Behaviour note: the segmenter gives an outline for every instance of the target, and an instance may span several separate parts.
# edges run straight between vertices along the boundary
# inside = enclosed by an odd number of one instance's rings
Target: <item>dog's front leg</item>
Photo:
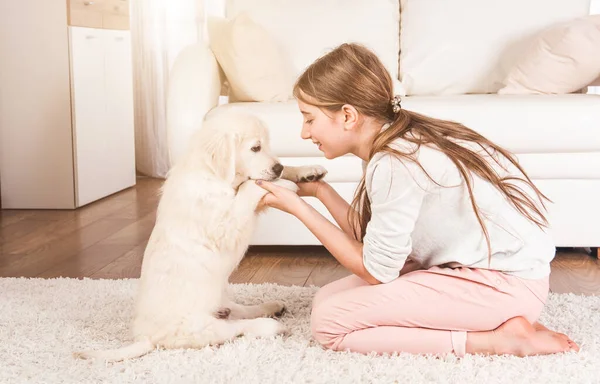
[[[256,184],[255,180],[249,180],[241,184],[235,197],[233,207],[233,217],[242,218],[239,225],[245,226],[247,222],[255,217],[255,213],[258,206],[263,197],[269,192]]]
[[[250,240],[254,226],[253,222],[257,215],[257,209],[261,199],[269,192],[256,184],[255,180],[249,180],[241,184],[234,199],[232,205],[225,214],[227,217],[216,230],[219,231],[219,238],[235,239],[235,243],[231,243],[224,245],[226,248],[239,255],[240,260]],[[297,185],[287,180],[277,180],[272,183],[279,185],[296,192],[298,189]]]
[[[306,166],[284,166],[281,178],[292,181],[296,183],[301,182],[308,182],[321,180],[327,174],[327,170],[323,167],[319,165],[310,165]]]
[[[268,192],[267,190],[257,185],[255,180],[248,180],[240,186],[234,201],[234,208],[235,214],[240,214],[236,217],[248,217],[249,220],[254,217],[258,205],[262,199]],[[272,181],[273,184],[278,185],[291,190],[297,192],[298,188],[296,184],[287,180],[280,180]]]

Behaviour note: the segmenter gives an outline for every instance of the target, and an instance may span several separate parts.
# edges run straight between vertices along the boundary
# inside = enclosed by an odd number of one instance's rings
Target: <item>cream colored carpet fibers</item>
[[[271,299],[283,300],[289,309],[283,320],[293,332],[288,338],[250,340],[242,338],[218,348],[206,348],[202,350],[155,351],[139,359],[111,364],[73,359],[71,353],[76,350],[121,346],[129,340],[128,327],[137,280],[17,279],[4,277],[0,282],[0,383],[248,383],[536,383],[600,383],[600,297],[589,297],[564,294],[552,294],[541,320],[549,327],[568,334],[581,346],[582,352],[531,358],[467,356],[461,360],[449,355],[441,358],[408,355],[390,356],[366,356],[358,354],[324,351],[310,339],[309,316],[311,299],[318,288],[285,287],[267,284],[233,286],[238,301],[248,303]]]

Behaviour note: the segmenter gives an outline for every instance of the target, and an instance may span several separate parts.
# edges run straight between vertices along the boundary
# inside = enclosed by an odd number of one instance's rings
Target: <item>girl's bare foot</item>
[[[516,317],[509,320],[493,331],[477,332],[467,332],[467,353],[476,353],[501,355],[506,354],[520,356],[541,355],[572,351],[579,351],[579,347],[565,335],[554,332],[549,330],[539,323],[532,325],[523,317]]]
[[[550,330],[540,323],[538,322],[537,322],[533,324],[534,329],[539,332],[542,331],[549,332],[557,335],[567,341],[571,347],[571,350],[579,351],[579,348],[577,344],[566,335],[562,333],[558,333]]]
[[[542,324],[538,322],[537,322],[533,324],[533,328],[537,331],[549,331],[549,329],[547,328]]]

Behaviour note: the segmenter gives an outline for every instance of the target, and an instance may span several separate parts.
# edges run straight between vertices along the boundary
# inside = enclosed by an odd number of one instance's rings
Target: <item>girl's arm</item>
[[[389,154],[385,154],[376,158],[372,165],[367,170],[369,183],[370,205],[372,214],[362,244],[327,220],[296,194],[266,182],[264,188],[272,192],[265,196],[266,204],[292,214],[302,221],[307,228],[313,233],[338,261],[353,273],[370,283],[386,283],[392,281],[398,277],[412,250],[412,233],[420,213],[422,204],[429,190],[429,179],[419,166],[411,162],[405,163]],[[337,218],[343,210],[338,208]],[[305,185],[301,189],[310,187]]]
[[[381,284],[366,269],[363,262],[363,244],[338,228],[307,203],[303,202],[293,213],[318,239],[333,256],[346,268],[351,272],[371,284]],[[337,203],[336,208],[340,208],[341,204]],[[333,191],[342,201],[343,199]],[[349,222],[345,220],[347,227]]]
[[[370,284],[377,284],[381,283],[367,271],[363,263],[363,245],[351,236],[340,229],[323,216],[294,192],[265,181],[256,182],[271,193],[266,196],[264,203],[268,206],[279,209],[295,216],[313,233],[331,254],[348,270]],[[325,201],[328,201],[333,217],[338,216],[348,229],[348,222],[344,216],[347,212],[347,204],[334,190],[333,192],[338,198],[333,195],[324,196]],[[308,192],[308,188],[316,187],[307,185],[301,188],[303,196],[316,196],[318,191]],[[332,192],[324,192],[328,194]]]
[[[350,224],[348,215],[351,208],[350,204],[338,194],[333,187],[327,183],[322,181],[320,181],[315,183],[320,183],[316,189],[315,197],[322,202],[344,233],[353,238],[353,228]]]

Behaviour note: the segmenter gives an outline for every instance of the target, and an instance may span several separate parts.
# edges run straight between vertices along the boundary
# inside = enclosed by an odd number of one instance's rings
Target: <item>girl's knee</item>
[[[315,300],[312,307],[310,320],[311,334],[314,339],[322,345],[327,344],[327,337],[325,320],[321,308],[322,306]]]
[[[326,298],[330,296],[331,292],[328,292],[327,285],[318,290],[314,296],[312,302],[312,307],[313,309],[321,304]]]
[[[310,323],[311,325],[311,333],[314,339],[325,348],[336,350],[338,346],[350,330],[340,325],[345,322],[340,321],[343,316],[344,311],[340,311],[340,306],[345,305],[338,295],[348,290],[369,284],[354,275],[351,275],[326,285],[319,289],[313,298]]]
[[[319,344],[325,348],[335,350],[335,346],[340,343],[336,342],[344,335],[338,335],[336,331],[335,323],[331,317],[330,312],[328,307],[324,305],[313,305],[311,313],[310,323],[312,336]]]

